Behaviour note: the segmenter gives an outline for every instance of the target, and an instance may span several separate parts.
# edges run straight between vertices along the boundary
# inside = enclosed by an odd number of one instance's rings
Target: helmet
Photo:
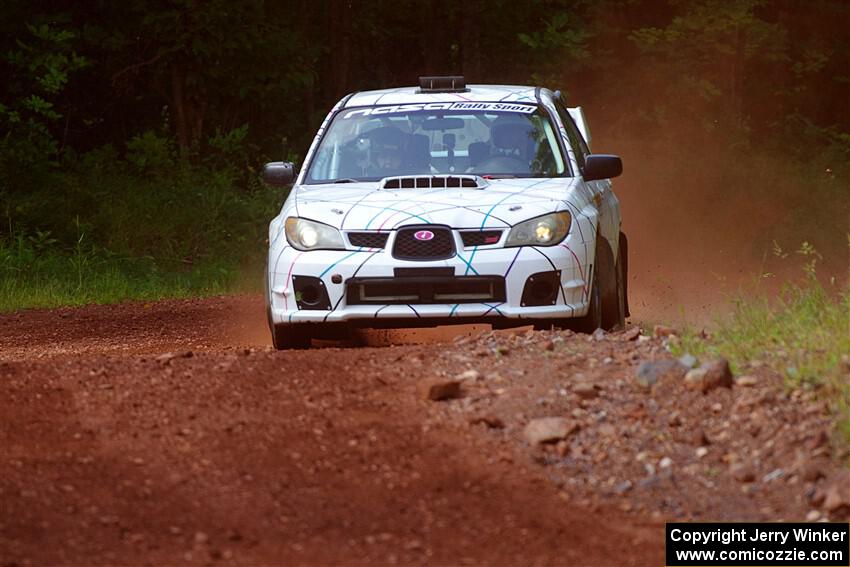
[[[503,152],[507,152],[525,158],[531,153],[536,145],[534,127],[527,119],[520,119],[509,116],[501,116],[494,121],[491,127],[491,139],[495,147]]]
[[[374,129],[367,134],[370,140],[371,157],[373,164],[378,170],[393,170],[398,169],[401,165],[404,150],[405,134],[396,127],[388,126]]]

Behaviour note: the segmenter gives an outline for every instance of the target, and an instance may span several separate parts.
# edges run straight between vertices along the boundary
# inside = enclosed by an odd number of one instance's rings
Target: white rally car
[[[620,206],[608,180],[623,172],[620,157],[590,153],[590,134],[581,108],[567,108],[558,92],[527,86],[465,85],[462,77],[422,77],[420,86],[354,93],[339,101],[323,122],[297,175],[291,162],[267,163],[263,175],[265,182],[279,187],[295,183],[278,216],[270,224],[266,292],[269,324],[276,349],[308,347],[312,338],[339,338],[355,327],[404,327],[483,322],[498,327],[533,324],[542,327],[569,325],[584,331],[621,326],[628,313],[626,296],[627,242],[621,230]]]

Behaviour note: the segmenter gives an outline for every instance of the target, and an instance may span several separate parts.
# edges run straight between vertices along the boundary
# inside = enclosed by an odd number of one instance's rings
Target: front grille
[[[368,232],[348,232],[349,243],[353,246],[368,248],[376,248],[383,249],[386,245],[388,237],[388,233]]]
[[[491,230],[487,231],[471,231],[461,232],[461,237],[465,247],[490,245],[497,244],[501,238],[502,231],[498,230]]]
[[[506,295],[504,278],[499,276],[427,276],[423,277],[378,278],[351,278],[346,283],[346,300],[349,305],[424,304],[454,304],[492,302],[504,302]]]
[[[393,249],[393,256],[399,259],[412,260],[437,260],[451,258],[455,253],[455,248],[453,236],[451,230],[445,227],[425,226],[413,226],[398,230]],[[421,239],[427,237],[432,235],[431,239]],[[418,233],[419,238],[415,237]]]

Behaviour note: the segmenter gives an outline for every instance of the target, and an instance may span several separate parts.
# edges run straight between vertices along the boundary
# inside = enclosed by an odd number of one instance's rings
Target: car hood
[[[343,230],[391,230],[400,226],[422,224],[439,224],[459,228],[503,228],[542,214],[564,209],[579,210],[584,207],[588,196],[582,194],[577,178],[492,179],[482,188],[438,188],[392,189],[379,188],[381,183],[357,183],[326,185],[304,185],[296,187],[287,202],[287,216],[297,216],[325,223]]]

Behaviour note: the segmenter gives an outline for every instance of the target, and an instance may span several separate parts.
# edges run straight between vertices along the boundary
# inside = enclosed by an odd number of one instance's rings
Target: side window
[[[580,170],[583,172],[585,164],[585,156],[590,153],[585,141],[581,135],[571,116],[562,103],[557,102],[556,107],[560,118],[564,126],[571,145],[575,153]]]

